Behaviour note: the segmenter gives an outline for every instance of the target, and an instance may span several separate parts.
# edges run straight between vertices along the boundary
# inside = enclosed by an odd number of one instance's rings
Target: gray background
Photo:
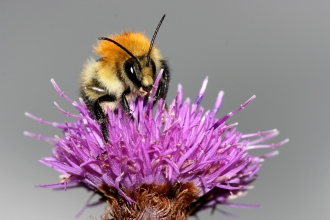
[[[225,90],[225,98],[219,117],[231,111],[254,94],[258,98],[230,121],[239,123],[238,128],[244,133],[277,128],[282,133],[274,141],[290,138],[290,143],[280,148],[280,155],[264,162],[254,189],[245,197],[233,201],[239,203],[262,204],[263,208],[253,210],[222,207],[218,208],[240,215],[240,219],[330,219],[329,162],[329,124],[330,17],[330,1],[220,1],[216,3],[196,1],[168,2],[154,2],[122,3],[118,1],[55,1],[58,3],[6,1],[2,0],[0,4],[0,64],[1,70],[0,159],[1,179],[0,196],[0,219],[73,219],[90,195],[83,190],[57,191],[35,188],[34,185],[45,183],[57,183],[58,173],[36,162],[39,158],[50,155],[52,147],[47,143],[22,136],[24,130],[50,135],[59,134],[58,130],[35,122],[24,117],[25,110],[50,121],[72,120],[62,115],[52,103],[56,100],[64,109],[75,112],[74,108],[56,93],[49,81],[52,77],[70,98],[78,100],[78,80],[83,63],[93,54],[92,48],[98,37],[124,30],[143,30],[150,38],[162,14],[168,14],[155,41],[163,55],[169,58],[172,71],[172,80],[168,100],[173,99],[178,83],[183,83],[185,96],[194,98],[204,78],[208,75],[210,80],[202,105],[207,109],[211,108],[219,90]],[[85,211],[80,219],[89,219],[89,214],[97,217],[104,211],[104,205]],[[232,219],[217,213],[211,215],[209,210],[200,214],[200,219]],[[269,151],[250,151],[257,155]]]

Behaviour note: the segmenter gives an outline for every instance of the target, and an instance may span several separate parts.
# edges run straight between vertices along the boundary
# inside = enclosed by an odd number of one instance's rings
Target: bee
[[[159,50],[153,45],[158,31],[165,17],[165,14],[158,24],[151,41],[142,32],[125,32],[107,37],[100,37],[98,44],[94,47],[95,53],[101,57],[97,60],[90,58],[84,66],[81,74],[80,83],[80,94],[86,105],[92,117],[99,123],[104,141],[108,143],[109,134],[108,129],[107,110],[108,108],[112,111],[117,110],[119,106],[133,119],[129,105],[129,101],[133,101],[138,97],[143,97],[149,94],[156,78],[161,69],[164,70],[154,97],[155,102],[160,99],[165,99],[168,91],[170,76],[169,68],[166,59],[162,57]]]

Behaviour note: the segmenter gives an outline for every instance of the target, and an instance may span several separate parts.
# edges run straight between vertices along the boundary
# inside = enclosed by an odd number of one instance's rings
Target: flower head
[[[277,130],[273,130],[248,134],[242,134],[236,130],[237,123],[231,124],[225,123],[229,118],[249,104],[256,96],[253,96],[238,108],[222,117],[217,119],[216,114],[221,105],[224,93],[220,91],[213,110],[204,112],[204,108],[199,106],[206,88],[207,82],[206,78],[194,103],[190,104],[189,99],[182,102],[183,92],[180,84],[176,97],[167,108],[161,99],[156,105],[156,109],[153,113],[153,93],[144,99],[139,99],[129,105],[135,120],[131,120],[120,107],[118,112],[108,111],[109,129],[109,144],[103,141],[100,126],[90,115],[84,103],[80,100],[80,104],[69,99],[59,88],[52,79],[53,84],[58,93],[72,103],[78,109],[79,114],[73,114],[66,112],[55,103],[60,110],[68,116],[77,118],[75,122],[61,124],[48,122],[26,113],[26,115],[43,123],[50,124],[62,130],[63,137],[50,138],[25,132],[28,136],[41,138],[55,145],[52,156],[43,158],[40,162],[62,173],[60,183],[42,186],[49,188],[54,187],[65,187],[76,183],[93,190],[103,196],[109,202],[109,208],[104,215],[105,220],[111,215],[114,219],[131,219],[139,217],[145,219],[184,219],[202,209],[213,207],[218,204],[229,204],[229,199],[243,194],[248,190],[260,167],[260,163],[266,158],[277,154],[276,151],[260,157],[249,155],[248,150],[258,148],[273,148],[285,144],[288,140],[275,144],[263,145],[259,144],[279,134]],[[158,85],[159,75],[154,87]]]

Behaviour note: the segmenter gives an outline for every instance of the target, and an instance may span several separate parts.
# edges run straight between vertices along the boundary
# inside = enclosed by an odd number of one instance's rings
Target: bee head
[[[126,52],[130,57],[130,58],[125,61],[123,68],[127,76],[140,92],[142,95],[146,95],[151,91],[154,80],[156,76],[156,66],[154,60],[150,57],[151,53],[157,33],[165,17],[165,13],[159,23],[155,31],[148,50],[147,54],[137,57],[132,54],[128,49],[114,40],[109,38],[104,37],[100,37],[99,40],[104,40],[112,42]]]

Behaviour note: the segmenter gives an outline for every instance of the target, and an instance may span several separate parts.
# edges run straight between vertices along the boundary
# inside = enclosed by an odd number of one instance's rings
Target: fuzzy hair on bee
[[[80,94],[87,106],[92,117],[100,124],[103,138],[106,144],[109,138],[108,127],[107,114],[108,107],[112,111],[116,111],[120,105],[133,121],[133,117],[129,105],[129,101],[133,101],[138,97],[143,97],[149,94],[151,90],[158,73],[163,69],[163,74],[158,85],[155,95],[154,100],[165,99],[168,91],[170,76],[169,68],[166,59],[161,55],[159,50],[153,45],[158,31],[165,17],[165,14],[160,21],[155,31],[151,41],[141,32],[124,32],[106,37],[100,37],[98,43],[94,48],[95,53],[101,57],[97,60],[93,59],[88,60],[82,71],[80,81]]]

